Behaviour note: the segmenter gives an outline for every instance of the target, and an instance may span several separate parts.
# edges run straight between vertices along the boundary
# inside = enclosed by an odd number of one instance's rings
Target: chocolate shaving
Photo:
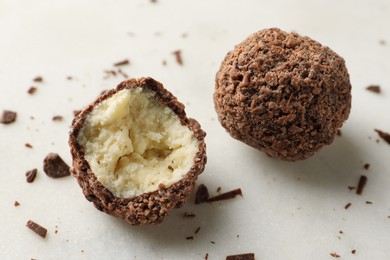
[[[371,85],[366,88],[369,92],[370,91],[376,93],[380,93],[381,91],[381,90],[380,86],[376,85]]]
[[[373,204],[373,202],[369,201],[364,202],[367,204]]]
[[[210,243],[215,244],[215,242],[214,241],[210,241]]]
[[[218,187],[216,191],[218,193],[222,192],[221,191],[221,187]]]
[[[338,253],[333,252],[329,254],[332,255],[330,256],[337,258],[339,258],[341,256],[337,254]]]
[[[361,175],[359,180],[358,187],[357,186],[356,194],[361,195],[365,186],[367,182],[367,177],[363,175]]]
[[[0,120],[0,123],[7,124],[13,123],[16,119],[17,115],[17,113],[12,111],[6,110],[4,110],[2,114],[2,116]]]
[[[344,208],[347,209],[351,206],[351,203],[347,203]]]
[[[37,170],[36,168],[28,171],[27,171],[25,175],[26,175],[26,180],[28,183],[32,183],[35,179],[37,174]]]
[[[181,50],[177,50],[173,52],[173,55],[175,55],[176,60],[179,65],[183,65],[182,55],[181,54]]]
[[[32,80],[35,82],[42,82],[43,81],[43,77],[39,76],[36,77]]]
[[[186,211],[183,215],[184,218],[194,218],[196,215],[192,213],[188,213]]]
[[[49,153],[45,158],[43,163],[43,167],[44,171],[47,175],[48,176],[54,178],[59,178],[67,176],[71,175],[70,174],[69,167],[62,159],[57,153]]]
[[[350,186],[348,186],[348,189],[351,191],[355,189],[356,189],[356,187]]]
[[[231,255],[227,256],[226,259],[227,260],[255,260],[255,254],[253,253],[244,253],[246,254]]]
[[[363,164],[365,165],[363,166],[365,170],[368,170],[370,166],[370,164],[366,163],[367,164]]]
[[[209,197],[209,193],[207,187],[203,184],[200,184],[196,193],[195,202],[195,204],[198,204],[203,203],[207,201]]]
[[[208,260],[208,256],[209,254],[207,252],[204,258],[206,260]]]
[[[30,148],[30,149],[34,147],[30,144],[28,143],[26,143],[25,146],[26,148]]]
[[[221,194],[210,198],[206,201],[208,202],[212,202],[224,200],[232,199],[239,195],[242,196],[243,196],[242,192],[240,188],[227,192]]]
[[[381,138],[385,140],[389,145],[390,143],[390,134],[386,132],[380,131],[382,130],[375,129],[375,130]]]
[[[57,121],[58,122],[63,120],[63,116],[57,115],[55,116],[53,116],[52,120],[55,121]]]
[[[30,87],[27,92],[29,92],[27,93],[31,95],[34,94],[36,92],[37,88],[35,87]]]
[[[190,236],[185,238],[188,240],[193,240],[195,238],[192,236]]]
[[[195,234],[197,234],[200,230],[201,227],[199,227],[195,230]]]
[[[15,201],[14,204],[15,207],[17,207],[21,204],[17,201]]]
[[[114,66],[117,66],[115,67],[119,66],[128,65],[130,63],[128,59],[127,59],[114,63]]]
[[[31,220],[29,220],[26,225],[27,227],[43,238],[45,238],[47,234],[47,229],[34,222]]]
[[[118,69],[118,73],[123,76],[123,77],[127,79],[128,78],[130,77],[124,72],[120,69]]]

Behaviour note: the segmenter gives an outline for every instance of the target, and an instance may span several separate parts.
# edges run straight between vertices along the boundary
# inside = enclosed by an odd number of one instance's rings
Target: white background
[[[310,1],[200,0],[194,1],[160,0],[156,3],[144,0],[56,1],[48,0],[30,1],[0,0],[0,110],[7,109],[19,112],[17,120],[13,125],[0,125],[0,259],[203,259],[208,252],[210,259],[223,259],[230,254],[254,252],[257,259],[333,259],[330,253],[335,252],[343,259],[390,259],[390,146],[381,139],[378,144],[374,127],[390,132],[390,3],[386,1]],[[49,179],[42,170],[43,157],[50,152],[58,152],[69,165],[71,160],[67,143],[69,126],[73,117],[72,111],[86,106],[103,90],[114,87],[125,78],[120,76],[105,78],[104,70],[113,69],[113,63],[128,58],[132,63],[122,69],[131,77],[150,76],[160,81],[186,105],[187,114],[200,122],[207,133],[208,164],[198,183],[205,183],[214,196],[219,185],[225,191],[241,187],[244,197],[228,201],[194,206],[192,197],[183,208],[173,211],[162,225],[134,227],[98,211],[83,196],[74,178]],[[351,77],[353,102],[350,118],[342,129],[343,136],[308,160],[293,163],[275,160],[231,138],[218,123],[212,99],[215,74],[225,54],[250,34],[266,27],[276,27],[306,35],[330,47],[344,57]],[[45,241],[24,226],[30,218],[49,229]],[[348,190],[348,186],[356,186],[362,173],[369,178],[362,197]],[[35,183],[27,184],[24,173],[33,168],[39,168]],[[364,90],[370,84],[378,84],[383,88],[380,95]],[[181,49],[184,65],[177,64],[171,52]],[[64,115],[64,122],[52,122],[53,115]],[[26,93],[31,85],[39,88],[34,96]],[[32,79],[40,74],[44,79],[44,83],[33,83]],[[184,211],[196,214],[194,219],[182,218]],[[192,240],[186,240],[198,227],[202,227]],[[370,163],[369,171],[363,169],[364,163]],[[25,143],[33,144],[33,149],[26,149]],[[352,206],[347,210],[343,207],[350,202]],[[22,204],[14,208],[15,199]]]

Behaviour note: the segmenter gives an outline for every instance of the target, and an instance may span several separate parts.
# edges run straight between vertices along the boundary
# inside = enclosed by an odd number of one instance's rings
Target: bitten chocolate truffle
[[[227,54],[216,76],[214,99],[215,107],[220,122],[232,137],[260,150],[272,157],[290,161],[305,159],[311,156],[323,146],[332,143],[335,135],[349,115],[351,106],[351,85],[344,59],[330,49],[311,39],[294,33],[288,33],[276,28],[262,30],[251,35]]]
[[[187,118],[183,105],[160,83],[150,78],[128,79],[119,84],[116,89],[109,90],[103,94],[94,102],[77,115],[73,121],[69,142],[73,159],[71,171],[76,178],[87,199],[95,205],[97,209],[117,217],[121,218],[134,225],[147,224],[156,224],[162,222],[171,208],[180,207],[184,204],[194,186],[198,175],[203,172],[206,162],[206,148],[204,140],[205,134],[196,120]]]

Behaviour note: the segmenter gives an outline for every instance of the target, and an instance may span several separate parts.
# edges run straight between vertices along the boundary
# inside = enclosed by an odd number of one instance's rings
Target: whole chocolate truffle
[[[204,140],[205,134],[196,120],[187,118],[183,105],[160,83],[150,78],[128,79],[120,84],[115,89],[105,92],[94,102],[77,115],[73,121],[69,142],[73,159],[71,171],[81,187],[86,198],[90,201],[100,210],[123,219],[134,225],[160,223],[167,215],[170,209],[182,206],[188,197],[195,184],[197,177],[204,169],[206,161],[205,144]]]
[[[351,106],[351,86],[344,60],[332,50],[307,37],[303,37],[295,33],[288,33],[276,28],[262,30],[250,36],[227,54],[216,76],[216,81],[214,97],[215,107],[221,124],[230,134],[234,138],[267,153],[271,157],[292,161],[308,158],[323,146],[332,142],[337,131],[348,117]]]

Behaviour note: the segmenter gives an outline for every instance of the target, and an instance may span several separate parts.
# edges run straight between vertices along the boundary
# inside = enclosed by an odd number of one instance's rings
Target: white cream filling
[[[168,187],[181,179],[190,169],[193,164],[193,160],[198,148],[198,140],[188,128],[181,125],[179,118],[171,109],[160,104],[154,97],[154,92],[140,88],[120,91],[96,106],[87,118],[84,126],[79,133],[78,142],[84,148],[85,158],[89,164],[91,169],[99,181],[117,197],[131,198],[147,192],[158,190],[160,183]]]

